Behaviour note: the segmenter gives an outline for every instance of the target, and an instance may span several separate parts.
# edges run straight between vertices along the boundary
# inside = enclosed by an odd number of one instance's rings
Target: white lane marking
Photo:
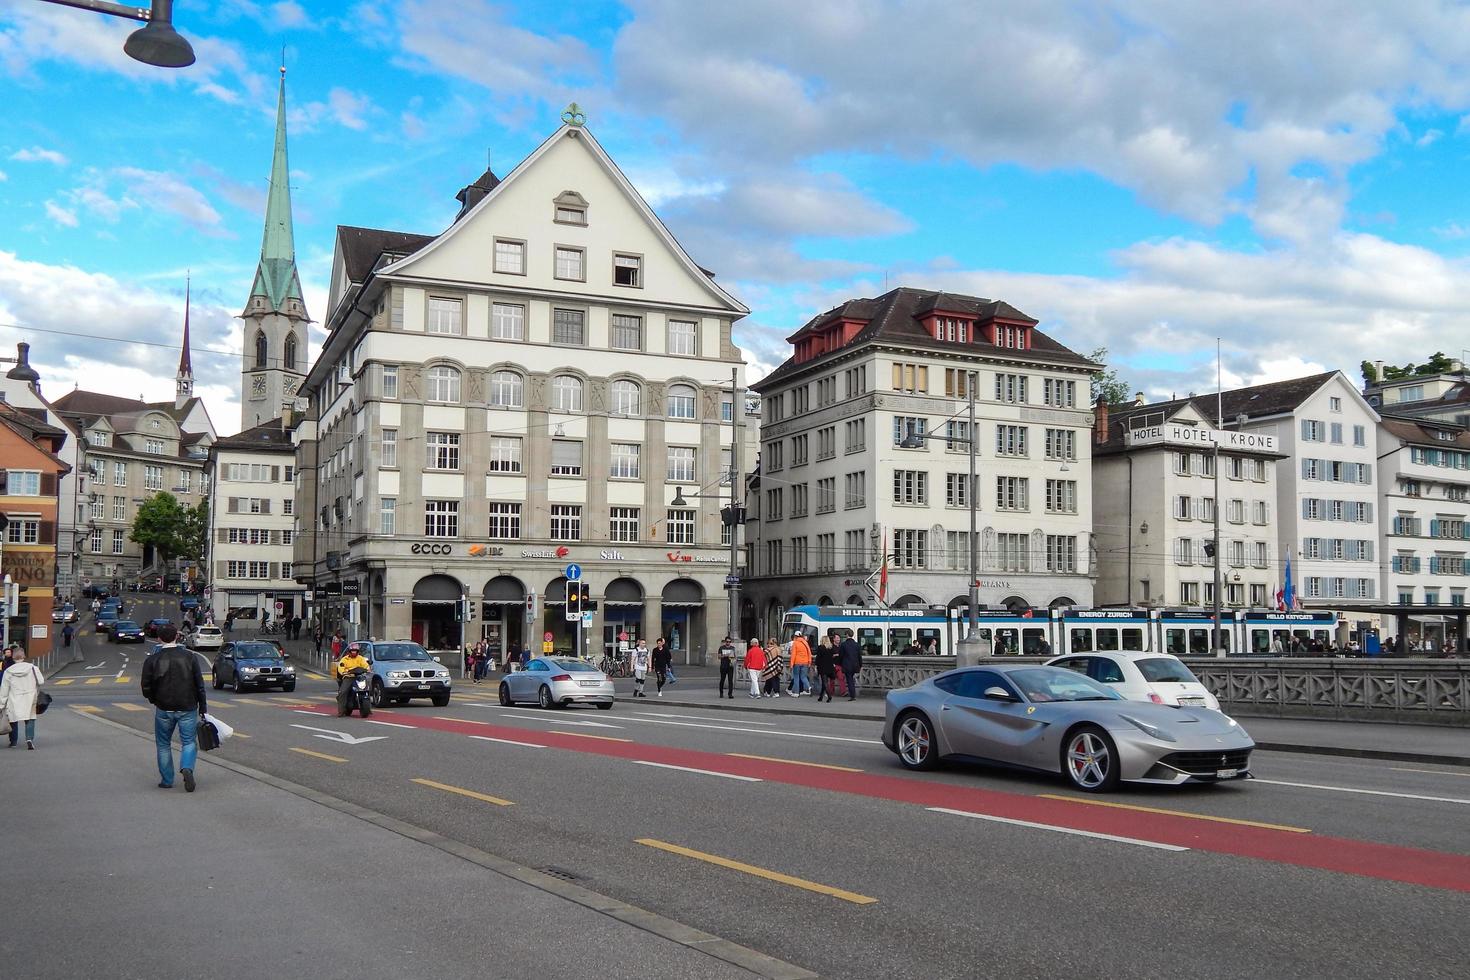
[[[1464,805],[1470,805],[1470,799],[1450,798],[1357,788],[1333,786],[1282,781],[1257,778],[1251,782],[1282,786],[1361,794],[1424,801],[1441,802]]]
[[[1110,841],[1175,852],[1189,851],[1187,847],[1070,828],[954,809],[935,807],[928,807],[929,811],[1018,826]]]
[[[856,738],[816,734],[744,728],[740,727],[708,724],[692,724],[687,722],[671,721],[634,716],[625,713],[618,715],[619,720],[625,722],[637,722],[691,728],[765,735],[770,735],[870,745],[881,745],[881,740],[877,738]],[[480,705],[498,710],[503,711],[529,712],[520,716],[532,720],[553,722],[541,709],[521,709],[507,708],[497,705]]]
[[[710,716],[694,716],[674,713],[646,710],[642,708],[637,708],[638,713],[652,716],[685,719],[708,722],[716,719]],[[743,720],[743,724],[774,726],[776,722],[748,720]]]
[[[106,666],[106,660],[84,668],[84,670],[93,670],[102,668]]]
[[[1470,772],[1455,772],[1443,770],[1402,767],[1389,767],[1394,771],[1415,772],[1449,776],[1455,776],[1465,778],[1470,778]]]
[[[758,778],[696,768],[673,765],[641,760],[634,760],[635,764],[691,773],[707,775],[748,782],[757,782],[764,781]]]
[[[469,735],[468,737],[473,739],[504,744],[535,748],[547,748],[544,744],[522,742],[518,741],[487,736],[475,735]]]
[[[366,722],[372,724],[403,729],[416,729],[416,726],[377,720],[367,719]]]
[[[354,736],[347,733],[296,724],[290,726],[320,734],[316,734],[312,736],[352,745],[362,744],[378,740],[385,740],[387,736]]]
[[[543,710],[536,713],[528,714],[518,714],[511,716],[527,720],[543,722],[550,724],[585,727],[610,728],[621,728],[622,726],[614,725],[591,721],[557,717],[548,715]],[[497,705],[492,707],[498,710],[511,710],[501,708]]]

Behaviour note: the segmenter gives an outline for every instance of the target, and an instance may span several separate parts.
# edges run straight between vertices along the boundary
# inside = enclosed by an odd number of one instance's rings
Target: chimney
[[[1145,396],[1143,392],[1139,391],[1134,394],[1134,407],[1142,407],[1145,403]]]
[[[30,347],[29,343],[22,341],[17,344],[17,350],[16,365],[5,375],[8,379],[26,382],[33,392],[39,393],[39,374],[29,365],[28,356]]]
[[[1109,430],[1109,406],[1105,396],[1100,395],[1096,401],[1095,410],[1095,419],[1094,436],[1095,444],[1101,445],[1107,442]]]
[[[1373,362],[1375,373],[1375,380],[1381,383],[1384,379],[1384,360],[1376,360]]]

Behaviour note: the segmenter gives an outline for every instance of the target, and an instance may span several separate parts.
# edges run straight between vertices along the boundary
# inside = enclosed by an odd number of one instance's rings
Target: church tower
[[[285,95],[285,65],[281,69],[273,159],[268,193],[261,256],[247,304],[241,316],[244,328],[243,358],[241,380],[242,430],[276,419],[293,400],[307,370],[307,343],[309,319],[304,304],[294,251],[287,154]]]
[[[176,377],[176,390],[175,407],[180,412],[192,398],[194,380],[192,370],[189,318],[190,304],[190,287],[186,282],[186,305],[183,326],[183,333],[181,355]]]

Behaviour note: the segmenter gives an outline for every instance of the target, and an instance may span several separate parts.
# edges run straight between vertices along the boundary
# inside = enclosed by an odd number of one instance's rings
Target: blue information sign
[[[582,570],[578,564],[572,563],[567,566],[565,570],[565,576],[568,581],[577,581],[580,579]]]

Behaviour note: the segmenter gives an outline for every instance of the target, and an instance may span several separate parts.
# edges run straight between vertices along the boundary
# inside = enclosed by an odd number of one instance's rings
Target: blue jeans
[[[9,726],[9,743],[12,747],[18,744],[18,738],[20,722],[11,722]],[[28,719],[24,721],[25,737],[26,741],[33,741],[35,732],[35,719]]]
[[[804,691],[808,693],[811,691],[811,685],[808,673],[808,666],[804,665],[795,665],[791,668],[792,672],[791,688],[793,693],[798,694]]]
[[[181,745],[180,769],[194,769],[197,753],[197,734],[198,710],[174,711],[155,709],[155,733],[158,767],[163,782],[172,785],[174,777],[172,738],[175,728],[177,728]]]

